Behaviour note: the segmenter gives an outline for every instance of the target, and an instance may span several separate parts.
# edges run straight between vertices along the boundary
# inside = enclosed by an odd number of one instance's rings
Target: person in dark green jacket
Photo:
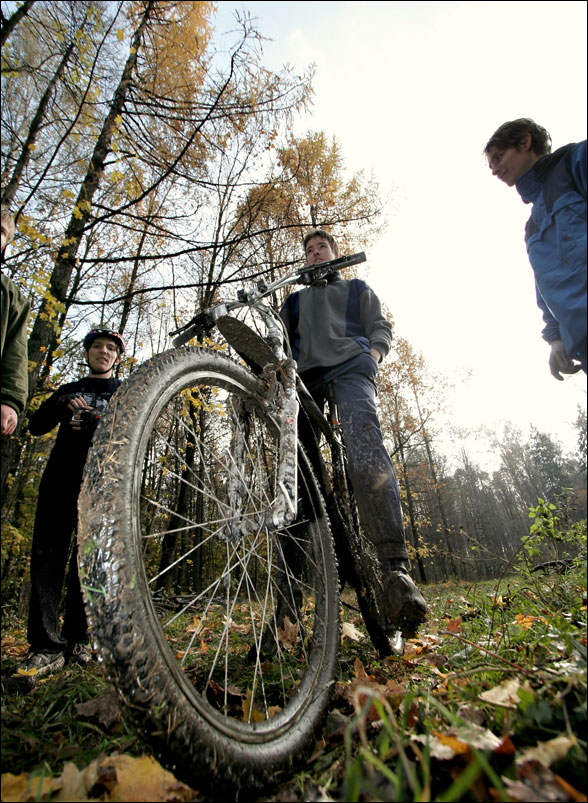
[[[12,280],[2,273],[1,280],[1,316],[0,320],[1,382],[1,432],[3,436],[11,435],[17,427],[18,418],[23,412],[28,398],[28,361],[27,338],[27,321],[29,310],[29,304]],[[3,256],[5,248],[14,236],[14,219],[6,207],[2,204],[1,231],[1,247]]]

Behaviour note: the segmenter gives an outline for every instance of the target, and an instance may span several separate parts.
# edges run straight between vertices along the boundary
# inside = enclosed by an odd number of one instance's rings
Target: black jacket
[[[114,378],[107,379],[92,377],[86,377],[78,381],[64,384],[47,399],[31,417],[29,423],[29,430],[32,435],[38,436],[46,434],[59,425],[56,441],[49,458],[41,483],[43,489],[49,487],[59,489],[79,489],[87,456],[98,421],[81,430],[73,429],[69,423],[73,414],[68,408],[64,397],[72,395],[81,395],[89,406],[99,411],[103,411],[116,390],[121,384],[121,380]]]

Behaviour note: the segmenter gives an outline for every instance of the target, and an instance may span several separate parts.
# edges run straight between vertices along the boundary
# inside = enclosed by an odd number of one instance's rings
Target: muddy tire
[[[79,552],[80,576],[93,640],[101,661],[120,694],[134,724],[173,771],[192,783],[260,785],[282,766],[293,764],[311,743],[328,705],[336,671],[339,640],[339,605],[337,567],[326,509],[307,459],[299,452],[299,504],[296,522],[277,531],[266,516],[276,492],[277,430],[265,384],[244,368],[210,349],[189,348],[160,354],[136,370],[113,397],[99,425],[87,464],[79,504]]]

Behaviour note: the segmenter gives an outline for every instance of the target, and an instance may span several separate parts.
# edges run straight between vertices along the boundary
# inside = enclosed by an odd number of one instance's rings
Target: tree
[[[578,414],[576,419],[575,426],[577,433],[578,462],[580,475],[583,477],[583,485],[586,489],[586,468],[588,460],[587,418],[586,409],[578,406]]]
[[[2,12],[2,17],[0,39],[0,47],[3,48],[9,35],[16,26],[26,15],[36,0],[25,0],[20,7],[19,6],[7,20]]]
[[[95,145],[86,174],[78,192],[71,218],[65,231],[61,246],[53,267],[47,296],[42,303],[29,339],[29,357],[32,363],[29,379],[30,394],[34,392],[43,361],[43,357],[51,343],[55,332],[53,311],[63,304],[66,299],[67,290],[76,262],[77,253],[82,241],[86,226],[91,214],[93,198],[104,173],[107,157],[111,150],[116,127],[126,99],[137,60],[137,53],[142,45],[143,35],[154,8],[154,0],[148,0],[140,17],[132,41],[132,45],[119,82]]]
[[[347,178],[341,148],[335,137],[329,140],[324,132],[313,132],[301,138],[290,137],[284,144],[275,145],[275,158],[269,166],[267,178],[250,189],[239,207],[239,229],[247,238],[239,249],[240,261],[254,271],[264,270],[271,281],[278,276],[280,271],[301,260],[303,234],[310,229],[320,227],[328,229],[335,235],[342,253],[352,253],[366,248],[382,228],[382,205],[377,184],[373,179],[367,179],[361,171]],[[274,146],[273,139],[267,149],[272,150]]]
[[[183,274],[182,258],[186,256],[185,269],[193,277],[194,255],[208,255],[213,244],[221,255],[226,232],[216,226],[209,239],[196,244],[186,223],[196,210],[205,211],[224,192],[228,217],[238,181],[245,180],[239,170],[210,180],[218,159],[237,164],[250,142],[262,147],[268,123],[287,116],[309,97],[306,80],[253,69],[256,33],[244,20],[241,39],[230,52],[225,75],[205,52],[210,40],[212,3],[165,3],[120,3],[92,52],[97,57],[122,8],[127,14],[131,40],[127,60],[103,117],[87,113],[91,80],[73,120],[89,119],[95,130],[87,161],[75,159],[87,165],[76,194],[65,188],[58,199],[50,198],[52,209],[60,208],[52,239],[59,239],[62,246],[52,253],[48,247],[35,256],[34,274],[40,300],[32,306],[36,315],[30,341],[32,395],[40,379],[48,376],[66,321],[87,316],[86,310],[77,310],[84,288],[109,285],[122,291],[120,321],[126,326],[142,305],[134,298],[146,290],[145,280],[137,287],[138,277],[176,257],[171,273]],[[65,53],[44,90],[27,136],[31,145],[55,113],[57,89],[65,83],[67,59]],[[6,190],[10,197],[25,191],[24,169],[31,164],[30,149],[21,149],[20,156],[8,149],[5,161],[14,165]],[[40,232],[39,217],[21,211],[19,226],[21,238],[44,243],[50,238]],[[216,270],[219,259],[201,262],[197,284],[209,286],[203,297],[211,297],[220,279]],[[79,134],[71,121],[52,153],[78,142]],[[29,270],[21,250],[12,261],[13,275]],[[106,314],[105,304],[114,304],[107,291],[95,306],[101,320]],[[44,186],[55,165],[45,165],[35,186]],[[96,59],[89,72],[101,76],[102,89],[109,85]],[[63,4],[65,10],[84,5],[90,20],[94,4]],[[42,211],[40,201],[29,192],[28,199],[36,211]],[[39,3],[39,14],[52,12],[54,4]],[[119,241],[119,248],[108,251],[102,243]],[[59,232],[64,211],[70,213],[67,225]],[[170,287],[170,271],[165,269],[163,283]],[[226,159],[228,141],[238,142]],[[179,198],[197,199],[180,208]],[[175,243],[172,253],[165,254],[165,243]],[[64,52],[77,53],[70,40]],[[118,28],[117,37],[124,40],[124,31]],[[68,210],[62,198],[72,199]],[[134,265],[129,273],[125,268],[126,262]],[[43,270],[39,270],[39,255],[43,260]],[[102,90],[96,85],[93,98]],[[75,41],[82,37],[77,27]],[[17,68],[9,74],[19,77]]]

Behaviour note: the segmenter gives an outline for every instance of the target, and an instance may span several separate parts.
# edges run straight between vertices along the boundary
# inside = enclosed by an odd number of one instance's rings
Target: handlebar
[[[232,302],[223,302],[210,309],[201,310],[185,325],[169,333],[170,337],[178,336],[171,343],[176,349],[195,337],[200,340],[210,335],[218,315],[214,313],[221,307],[225,315],[230,309],[236,306],[252,305],[276,291],[289,284],[300,284],[307,286],[323,280],[328,276],[347,267],[366,261],[365,251],[347,256],[342,256],[330,261],[305,266],[294,274],[289,275],[275,281],[268,285],[263,281],[258,282],[256,289],[248,291],[240,289],[237,294],[237,300]]]
[[[305,266],[299,273],[299,279],[294,283],[299,283],[305,285],[310,285],[314,282],[318,281],[335,272],[356,264],[366,261],[366,256],[364,251],[353,255],[339,257],[334,260],[317,264],[312,266]]]

